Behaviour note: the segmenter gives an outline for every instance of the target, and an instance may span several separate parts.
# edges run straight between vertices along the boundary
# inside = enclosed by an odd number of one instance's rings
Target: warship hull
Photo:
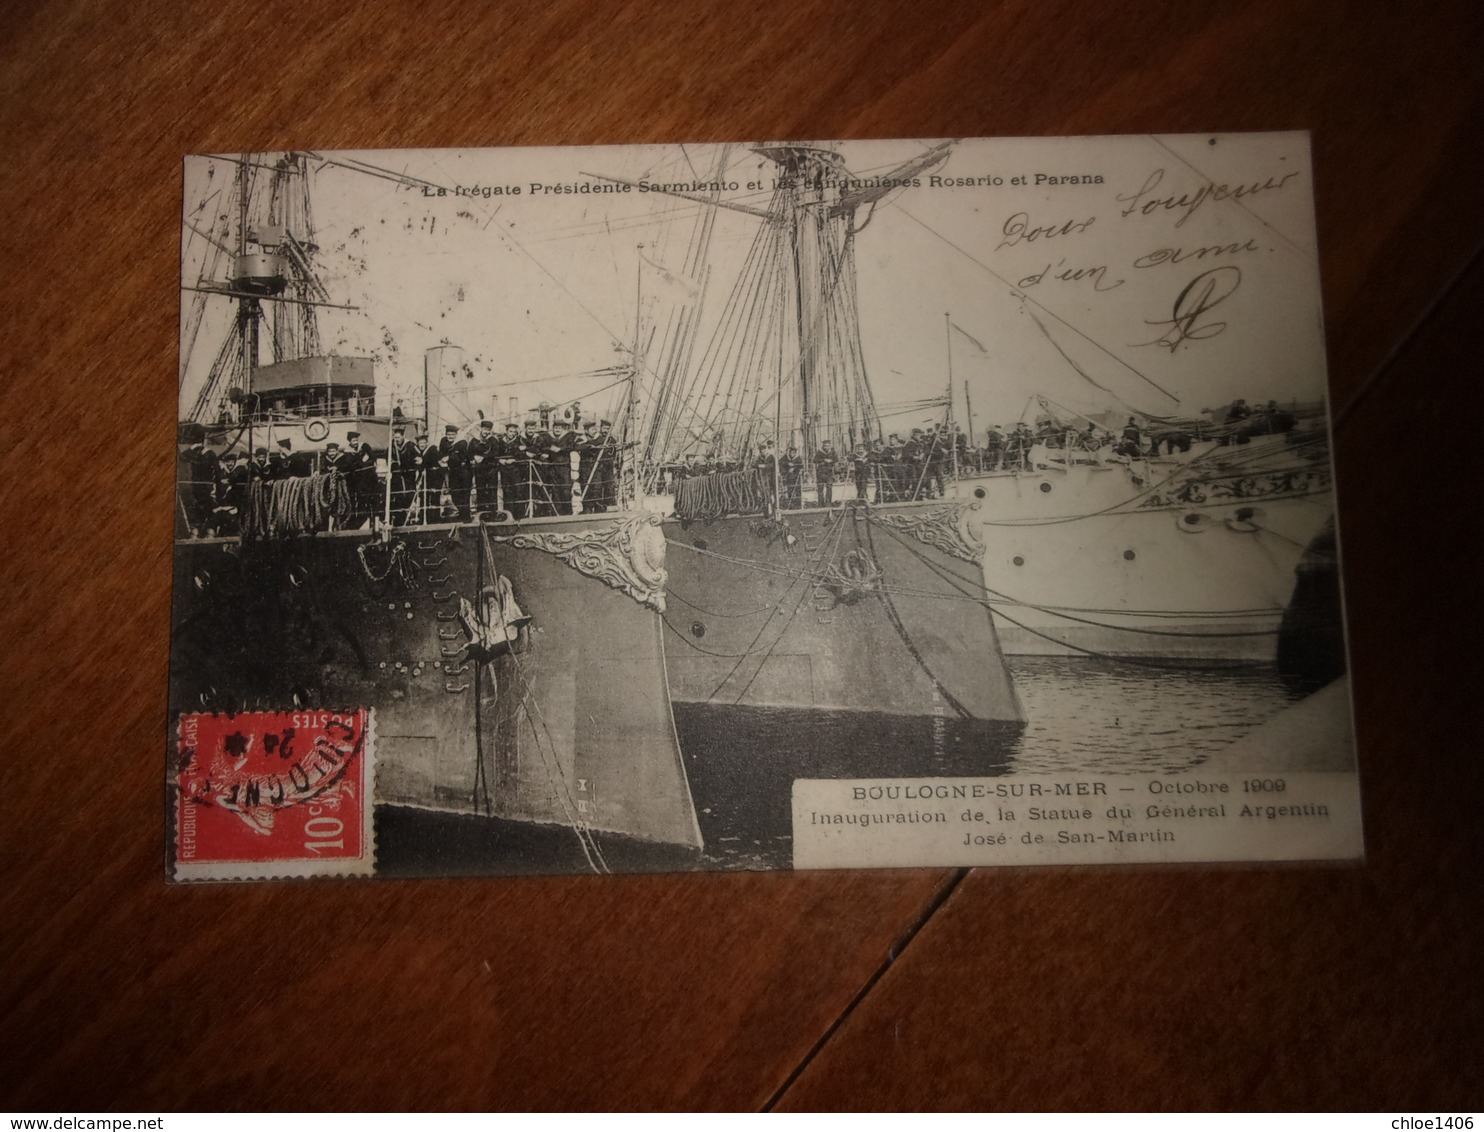
[[[174,712],[375,708],[377,747],[376,800],[403,826],[419,826],[418,812],[467,815],[557,827],[701,851],[705,842],[748,836],[787,841],[794,778],[994,773],[1024,724],[988,611],[974,596],[978,568],[907,532],[927,507],[893,509],[816,509],[775,520],[735,517],[690,525],[644,513],[398,528],[390,540],[359,530],[260,540],[187,539],[176,543],[171,705]],[[514,628],[488,648],[502,586]]]
[[[670,692],[675,703],[867,713],[875,715],[1004,722],[1023,718],[982,593],[974,549],[965,543],[960,557],[934,542],[956,537],[943,505],[909,504],[874,507],[849,505],[785,512],[782,521],[760,517],[728,517],[706,522],[666,521],[668,597],[665,619]]]
[[[666,697],[659,613],[644,603],[568,565],[557,552],[490,539],[472,525],[399,529],[391,543],[358,531],[265,541],[193,540],[176,544],[171,706],[177,712],[369,707],[376,713],[378,803],[563,826],[700,849],[700,838]],[[469,601],[477,621],[487,596],[503,577],[529,621],[494,655],[472,646],[464,603]],[[614,522],[569,520],[553,533],[580,545]]]
[[[1237,472],[1203,471],[1198,460],[1149,463],[1135,470],[1126,464],[1086,465],[1001,474],[962,481],[958,490],[983,502],[983,581],[1005,653],[1011,655],[1089,655],[1224,664],[1274,663],[1280,627],[1295,590],[1297,567],[1304,550],[1334,516],[1327,457],[1297,468],[1280,437],[1270,453],[1287,468],[1263,470],[1260,450],[1243,458],[1254,465]]]

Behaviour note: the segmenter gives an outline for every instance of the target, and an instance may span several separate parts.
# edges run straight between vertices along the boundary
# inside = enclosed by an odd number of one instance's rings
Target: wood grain
[[[0,892],[2,1103],[21,1108],[758,1107],[783,1088],[782,1106],[1478,1106],[1479,946],[1463,910],[1478,897],[1477,582],[1477,282],[1456,282],[1482,244],[1484,18],[1478,5],[1451,3],[846,3],[266,3],[14,2],[0,12],[1,261],[0,542],[4,893]],[[161,779],[165,702],[181,155],[216,150],[1311,128],[1334,404],[1355,407],[1337,437],[1371,861],[1362,870],[973,873],[933,912],[950,873],[403,882],[177,889],[163,884]],[[891,947],[931,912],[923,930],[879,978]]]
[[[1474,723],[1479,675],[1477,603],[1468,596],[1478,572],[1478,528],[1445,503],[1410,512],[1408,501],[1436,498],[1438,462],[1425,456],[1456,420],[1477,421],[1484,411],[1474,339],[1484,302],[1483,254],[1336,431],[1368,857],[1364,868],[1023,873],[972,872],[784,1098],[785,1106],[871,1108],[902,1104],[897,1080],[924,1084],[914,1101],[943,1107],[1401,1110],[1477,1107],[1484,1084],[1476,1036],[1484,1025],[1478,871],[1484,844],[1477,808],[1484,781]]]

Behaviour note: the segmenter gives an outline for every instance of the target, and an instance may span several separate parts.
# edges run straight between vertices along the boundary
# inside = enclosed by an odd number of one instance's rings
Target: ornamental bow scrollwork
[[[665,593],[668,577],[665,562],[665,544],[659,515],[653,513],[631,517],[616,523],[570,532],[520,533],[496,540],[521,549],[533,549],[557,556],[574,569],[625,593],[642,604],[659,612],[665,612]]]
[[[969,562],[978,563],[984,555],[985,547],[981,537],[981,524],[977,522],[980,503],[970,503],[939,508],[928,512],[887,512],[873,514],[872,521],[903,532],[945,553]]]
[[[1205,479],[1191,479],[1167,485],[1163,490],[1151,494],[1139,504],[1139,509],[1152,509],[1178,506],[1208,504],[1288,496],[1300,496],[1327,490],[1331,482],[1327,464],[1317,467]]]

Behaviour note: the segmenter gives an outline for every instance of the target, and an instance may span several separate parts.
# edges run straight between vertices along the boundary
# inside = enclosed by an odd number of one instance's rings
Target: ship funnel
[[[425,350],[425,398],[427,419],[426,426],[431,437],[441,436],[445,423],[463,427],[475,417],[471,401],[472,372],[465,366],[463,352],[459,346],[444,345]]]

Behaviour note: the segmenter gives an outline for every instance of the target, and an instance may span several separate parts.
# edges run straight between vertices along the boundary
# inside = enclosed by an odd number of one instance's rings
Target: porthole
[[[976,487],[973,492],[973,496],[977,499],[984,499],[986,495],[985,489],[981,487]]]
[[[707,550],[709,545],[706,539],[698,537],[692,540],[694,547],[701,550]]]
[[[1129,561],[1133,561],[1136,557],[1135,551],[1131,549],[1127,549],[1123,553],[1124,560]]]
[[[1039,486],[1039,490],[1044,493],[1049,493],[1052,489],[1052,485],[1048,482],[1042,481]]]
[[[1025,562],[1024,557],[1016,555],[1012,560],[1013,564],[1017,566],[1023,566]]]
[[[704,637],[706,633],[706,627],[703,622],[696,621],[691,624],[690,629],[692,635],[698,639]]]

